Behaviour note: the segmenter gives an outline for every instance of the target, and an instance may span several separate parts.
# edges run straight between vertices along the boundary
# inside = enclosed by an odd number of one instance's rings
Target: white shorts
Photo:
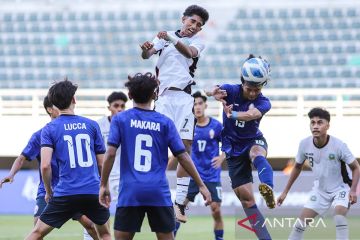
[[[119,192],[119,177],[114,178],[113,176],[113,179],[110,175],[109,180],[109,184],[111,200],[113,202],[117,203]]]
[[[338,206],[342,206],[346,208],[349,208],[349,195],[350,189],[348,185],[344,183],[334,191],[330,193],[326,192],[320,190],[316,187],[313,188],[310,194],[310,197],[308,201],[305,205],[304,207],[307,208],[311,209],[318,213],[319,215],[323,215],[333,204],[334,207]]]
[[[171,119],[174,123],[180,135],[181,139],[193,140],[193,137],[195,120],[193,112],[194,100],[192,96],[188,94],[183,91],[166,90],[159,96],[155,103],[155,109],[156,111],[165,115]]]

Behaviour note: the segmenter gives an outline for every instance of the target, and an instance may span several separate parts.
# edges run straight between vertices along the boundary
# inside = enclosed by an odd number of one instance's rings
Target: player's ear
[[[128,96],[131,101],[133,99],[131,93],[129,91]]]
[[[206,110],[208,106],[206,102],[205,104],[205,108]]]
[[[187,17],[185,16],[183,16],[182,19],[182,23],[184,23]]]
[[[76,98],[77,97],[73,96],[72,101],[71,103],[76,104],[77,100],[76,102]]]

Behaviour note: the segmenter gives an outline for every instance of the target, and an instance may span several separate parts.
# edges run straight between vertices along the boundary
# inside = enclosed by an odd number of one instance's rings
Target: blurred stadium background
[[[195,77],[197,84],[193,90],[201,89],[223,83],[239,83],[240,66],[249,53],[261,55],[269,61],[272,67],[272,79],[262,92],[272,100],[273,108],[263,119],[261,126],[269,145],[269,159],[276,172],[276,192],[280,192],[288,179],[284,170],[296,153],[299,140],[310,134],[306,115],[309,109],[316,106],[326,107],[332,114],[330,134],[336,135],[347,143],[357,158],[360,158],[360,149],[358,145],[360,110],[360,6],[357,0],[310,0],[234,1],[142,0],[124,1],[106,0],[102,1],[90,0],[0,0],[0,178],[7,173],[15,157],[19,154],[33,132],[41,128],[49,120],[42,107],[42,100],[53,80],[62,80],[65,76],[79,84],[77,114],[97,119],[107,113],[105,97],[114,90],[123,89],[128,74],[149,71],[154,72],[156,57],[146,61],[141,59],[139,44],[152,39],[159,30],[178,30],[183,10],[190,4],[199,4],[210,12],[210,19],[200,34],[207,41],[207,47],[199,62]],[[25,170],[20,172],[12,186],[6,186],[0,190],[0,214],[27,214],[26,230],[31,228],[31,215],[34,204],[33,198],[37,180],[37,163],[26,163]],[[313,180],[310,173],[306,172],[298,181],[287,206],[266,213],[273,216],[297,215],[304,203]],[[230,189],[224,163],[224,213],[234,219],[245,217],[236,215],[235,209],[239,206]],[[209,98],[209,114],[221,120],[221,106]],[[208,213],[199,200],[191,209],[190,214],[201,215]],[[13,221],[3,220],[11,217],[0,215],[0,233]],[[359,217],[360,208],[358,203],[349,213]],[[236,230],[236,220],[230,220],[227,227]],[[2,239],[19,239],[6,234]],[[170,181],[172,185],[174,172],[169,172]],[[258,204],[263,207],[261,200],[257,194]],[[23,220],[15,217],[14,224]]]

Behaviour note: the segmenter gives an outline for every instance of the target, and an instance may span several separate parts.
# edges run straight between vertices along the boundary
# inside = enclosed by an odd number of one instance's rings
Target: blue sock
[[[215,240],[223,240],[224,229],[223,231],[223,229],[221,230],[214,230]]]
[[[255,233],[258,238],[258,239],[265,240],[271,240],[271,237],[267,229],[265,223],[264,225],[265,220],[263,216],[257,207],[257,206],[255,203],[252,207],[248,208],[244,208],[245,214],[246,212],[247,217],[250,217],[249,221],[251,225],[252,229],[254,229]]]
[[[175,229],[174,234],[175,238],[178,230],[179,230],[180,226],[180,222],[176,221]]]
[[[253,163],[258,172],[259,180],[260,178],[261,183],[265,183],[271,187],[272,189],[273,187],[273,171],[271,166],[268,162],[266,158],[262,156],[258,156],[254,159]]]

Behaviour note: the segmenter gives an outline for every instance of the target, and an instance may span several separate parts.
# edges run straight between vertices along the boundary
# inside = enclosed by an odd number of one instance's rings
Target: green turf
[[[0,239],[5,239],[14,240],[23,239],[32,228],[32,216],[8,216],[0,215]],[[196,217],[192,216],[186,224],[182,225],[178,235],[177,240],[209,240],[213,239],[212,226],[212,219],[209,217]],[[56,240],[57,239],[77,240],[82,238],[82,228],[77,222],[69,221],[59,230],[55,229],[46,239]],[[247,239],[256,239],[253,234],[253,233],[236,225],[236,221],[234,217],[224,217],[225,233],[224,239],[228,240]],[[322,226],[317,228],[308,229],[305,233],[305,239],[335,239],[335,226],[330,218],[325,220],[326,228]],[[350,235],[350,239],[360,239],[360,218],[349,218]],[[289,233],[291,229],[287,227],[283,228],[278,226],[274,228],[269,228],[273,239],[287,239]],[[146,240],[155,239],[155,235],[150,232],[147,222],[145,219],[144,224],[142,229],[142,233],[137,234],[134,239],[139,240]]]

